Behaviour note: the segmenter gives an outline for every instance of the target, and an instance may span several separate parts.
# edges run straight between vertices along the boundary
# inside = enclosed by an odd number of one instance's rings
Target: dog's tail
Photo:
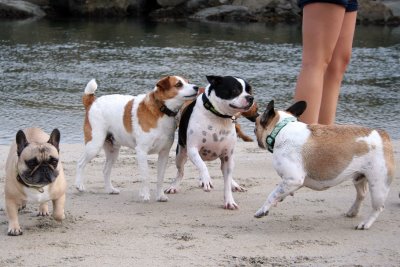
[[[93,79],[89,81],[85,88],[83,97],[82,98],[82,102],[84,106],[86,111],[88,111],[95,100],[96,99],[94,94],[97,88],[97,84],[95,80],[96,79]]]

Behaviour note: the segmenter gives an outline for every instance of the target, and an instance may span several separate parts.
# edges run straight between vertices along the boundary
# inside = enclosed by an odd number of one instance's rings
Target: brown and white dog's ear
[[[28,146],[29,144],[26,138],[25,133],[21,130],[19,130],[16,135],[17,153],[18,157],[20,156],[24,148]]]
[[[260,119],[260,123],[263,128],[266,128],[267,125],[269,120],[271,120],[275,115],[274,104],[274,100],[271,100],[268,104],[266,109],[263,114],[262,114]]]
[[[303,114],[307,106],[306,102],[304,101],[298,101],[287,109],[285,110],[288,112],[292,114],[296,117],[298,117]]]
[[[60,135],[60,131],[58,129],[54,129],[52,132],[48,141],[48,143],[53,145],[57,150],[58,151],[59,151]]]
[[[170,76],[168,76],[163,78],[155,85],[158,87],[162,90],[166,90],[170,88],[170,80],[169,82]]]

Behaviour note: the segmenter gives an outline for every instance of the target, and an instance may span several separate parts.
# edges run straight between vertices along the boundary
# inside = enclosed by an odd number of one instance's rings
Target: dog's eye
[[[39,166],[39,163],[37,159],[36,158],[32,158],[34,159],[26,160],[25,162],[28,168],[32,169],[36,167],[38,164]]]
[[[178,88],[179,88],[183,87],[183,83],[180,81],[174,86]]]
[[[58,163],[58,159],[54,158],[51,158],[48,160],[48,164],[54,167],[55,169],[57,167]]]

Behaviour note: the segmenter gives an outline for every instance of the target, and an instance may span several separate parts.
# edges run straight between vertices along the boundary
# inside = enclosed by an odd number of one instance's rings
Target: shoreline
[[[156,165],[156,155],[151,155],[149,160],[151,197],[150,203],[138,202],[139,186],[135,153],[132,149],[123,148],[111,174],[113,185],[122,190],[119,195],[104,194],[102,172],[104,153],[99,154],[85,169],[87,193],[80,193],[73,187],[76,163],[83,149],[83,144],[60,144],[60,151],[68,184],[66,206],[66,218],[61,225],[50,218],[36,217],[37,205],[28,203],[27,209],[19,214],[20,223],[24,231],[23,236],[7,237],[7,220],[3,209],[0,210],[0,247],[0,266],[86,266],[119,264],[124,265],[179,266],[338,266],[398,266],[400,262],[399,240],[400,232],[400,183],[398,167],[384,210],[370,230],[358,231],[353,229],[371,209],[369,193],[363,204],[359,216],[352,218],[345,217],[344,213],[349,209],[355,198],[355,189],[350,180],[328,190],[319,192],[303,188],[271,210],[269,215],[260,219],[253,218],[254,213],[263,203],[267,195],[280,180],[271,163],[271,154],[258,148],[256,142],[246,143],[239,140],[236,147],[234,178],[248,190],[243,193],[234,192],[234,197],[239,206],[238,211],[223,210],[223,181],[218,161],[206,162],[214,183],[214,189],[208,193],[198,188],[197,169],[188,161],[181,190],[178,194],[168,196],[170,201],[161,203],[155,201]],[[171,182],[176,173],[174,148],[171,150],[163,188]],[[0,145],[0,187],[4,188],[4,168],[9,146]],[[400,140],[393,140],[396,165],[399,166]],[[4,202],[3,192],[0,204]]]

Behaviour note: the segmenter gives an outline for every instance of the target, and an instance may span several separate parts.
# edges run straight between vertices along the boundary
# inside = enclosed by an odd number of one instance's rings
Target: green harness
[[[281,130],[283,128],[290,122],[298,121],[296,117],[287,117],[277,124],[273,130],[270,135],[267,136],[266,141],[268,147],[267,147],[269,152],[273,153],[273,150],[275,142],[276,137]]]

